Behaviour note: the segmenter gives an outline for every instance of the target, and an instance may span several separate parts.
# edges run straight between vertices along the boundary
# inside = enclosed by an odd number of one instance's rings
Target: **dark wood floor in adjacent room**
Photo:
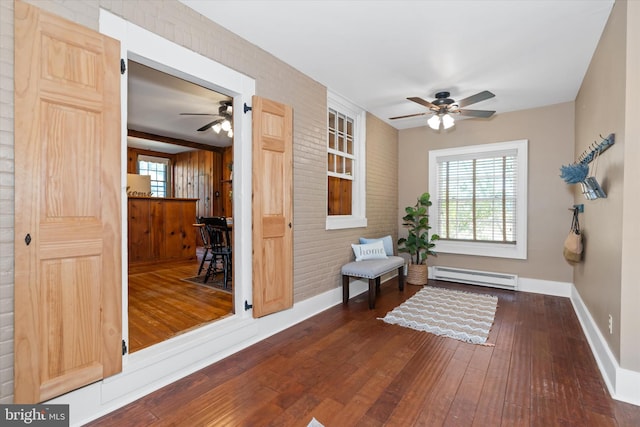
[[[306,426],[313,417],[326,427],[369,426],[640,426],[640,407],[611,400],[569,299],[433,281],[432,285],[497,295],[499,300],[495,323],[489,337],[490,346],[473,345],[385,323],[377,320],[421,288],[409,284],[401,294],[394,280],[383,285],[374,310],[367,310],[366,294],[353,298],[347,307],[338,305],[272,337],[155,392],[94,422],[94,426],[166,425],[189,426]]]
[[[140,265],[129,268],[128,283],[128,309],[129,353],[138,351],[209,323],[233,314],[233,295],[206,286],[189,283],[181,279],[197,276],[201,253],[198,259],[168,262],[161,264]]]

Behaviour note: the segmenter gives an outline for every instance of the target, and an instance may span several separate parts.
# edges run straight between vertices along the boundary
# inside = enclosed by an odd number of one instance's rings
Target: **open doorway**
[[[210,229],[205,228],[205,218],[224,218],[229,228],[233,227],[232,179],[233,167],[233,116],[232,97],[142,64],[128,60],[127,154],[127,181],[128,325],[130,354],[233,314],[233,276],[220,267],[221,257],[212,256]],[[229,254],[228,271],[232,272],[232,258]],[[232,238],[227,246],[232,255]]]

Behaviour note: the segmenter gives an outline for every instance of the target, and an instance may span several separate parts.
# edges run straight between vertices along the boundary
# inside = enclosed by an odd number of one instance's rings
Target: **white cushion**
[[[359,242],[360,244],[364,244],[373,243],[377,241],[382,241],[385,250],[386,256],[393,256],[394,252],[393,241],[391,235],[389,235],[379,238],[368,238],[360,237]]]
[[[358,244],[351,244],[357,262],[358,261],[376,259],[384,259],[388,258],[381,240],[373,243],[356,245]]]

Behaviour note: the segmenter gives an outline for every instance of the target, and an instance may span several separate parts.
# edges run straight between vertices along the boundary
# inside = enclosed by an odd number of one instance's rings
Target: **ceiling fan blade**
[[[476,117],[487,118],[492,116],[495,112],[496,111],[484,110],[459,110],[456,112],[463,116]]]
[[[489,99],[495,96],[494,94],[489,91],[483,91],[481,92],[461,100],[456,103],[460,108],[482,101]]]
[[[407,99],[417,103],[431,109],[437,110],[440,108],[430,102],[418,97],[409,97]]]
[[[426,115],[427,113],[422,112],[424,113],[419,113],[407,115],[392,117],[389,119],[391,120],[405,118],[420,116]]]
[[[220,120],[218,119],[215,120],[210,122],[198,129],[197,130],[198,132],[202,132],[207,130],[211,128],[215,124]]]

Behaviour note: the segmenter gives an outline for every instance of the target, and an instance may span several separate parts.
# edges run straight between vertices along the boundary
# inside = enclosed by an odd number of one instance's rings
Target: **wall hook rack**
[[[598,144],[594,141],[594,143],[590,145],[590,149],[587,150],[581,154],[578,158],[578,162],[583,164],[587,164],[594,160],[595,157],[605,151],[612,146],[615,142],[615,134],[611,133],[605,138],[600,135],[603,141]]]
[[[591,162],[615,143],[615,134],[611,133],[605,138],[600,135],[602,140],[599,144],[595,142],[591,144],[587,150],[586,150],[579,156],[577,161],[569,165],[565,165],[561,166],[561,177],[567,184],[575,184],[584,182],[589,173],[589,163]]]

